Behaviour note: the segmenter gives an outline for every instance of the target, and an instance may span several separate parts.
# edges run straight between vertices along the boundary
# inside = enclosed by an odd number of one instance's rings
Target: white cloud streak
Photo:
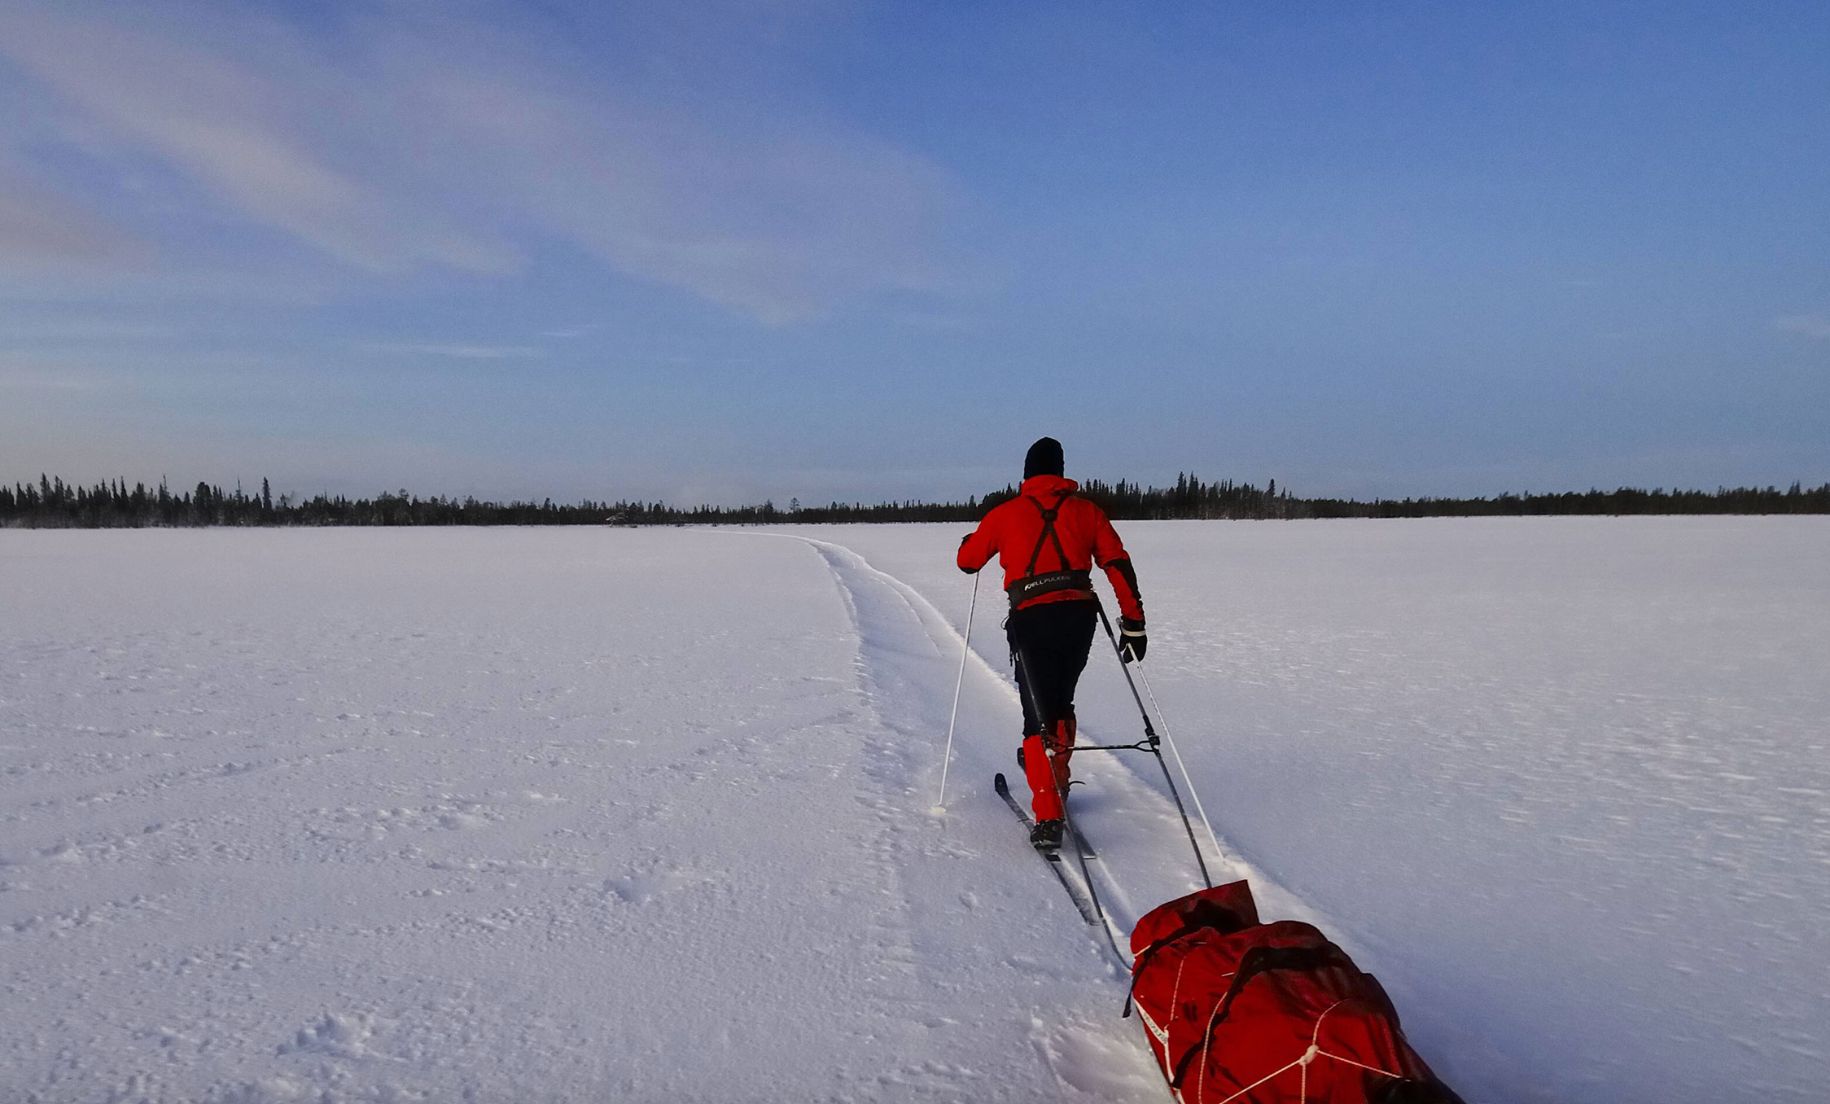
[[[536,358],[544,355],[541,349],[525,346],[500,346],[452,343],[390,343],[364,343],[358,347],[369,352],[475,360],[503,360]]]
[[[102,217],[12,173],[0,163],[0,259],[8,267],[47,269],[132,266],[143,268],[152,256],[146,245]]]
[[[755,110],[738,93],[658,100],[618,86],[614,70],[587,65],[573,47],[405,5],[362,10],[339,35],[313,34],[229,8],[72,6],[0,13],[0,56],[40,92],[47,89],[128,154],[148,157],[193,186],[203,202],[357,270],[386,275],[441,269],[498,275],[525,269],[545,242],[582,250],[624,274],[688,292],[768,323],[788,322],[819,314],[845,298],[880,290],[941,290],[954,279],[938,244],[953,198],[950,176],[919,156],[803,109]],[[107,253],[99,219],[41,193],[8,192],[0,176],[0,242],[37,255]],[[166,240],[161,248],[181,254],[185,243]],[[634,65],[639,44],[621,60]]]
[[[601,329],[601,324],[590,323],[581,325],[541,331],[539,336],[544,338],[566,340],[575,339],[586,336]]]
[[[1779,318],[1775,322],[1775,328],[1783,332],[1793,333],[1816,339],[1830,339],[1830,317],[1822,315],[1794,315]]]
[[[51,393],[95,393],[103,391],[112,385],[112,379],[81,370],[43,365],[12,363],[0,358],[0,391]]]

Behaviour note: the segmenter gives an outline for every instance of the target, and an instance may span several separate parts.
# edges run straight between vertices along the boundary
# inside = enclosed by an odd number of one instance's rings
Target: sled
[[[1143,917],[1132,932],[1132,1001],[1173,1097],[1182,1104],[1462,1104],[1404,1039],[1396,1011],[1380,984],[1312,925],[1295,921],[1260,922],[1247,882],[1239,881],[1197,892],[1164,904]]]

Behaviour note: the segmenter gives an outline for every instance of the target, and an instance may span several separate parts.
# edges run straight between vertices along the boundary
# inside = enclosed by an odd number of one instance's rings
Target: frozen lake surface
[[[1023,842],[987,780],[1012,766],[1018,707],[1005,679],[1000,594],[981,592],[944,817],[931,814],[970,583],[950,565],[963,526],[852,526],[780,531],[576,530],[0,532],[0,1098],[31,1101],[1144,1100],[1164,1095],[1132,1021],[1118,1019],[1125,982]],[[1673,518],[1124,524],[1151,616],[1150,677],[1228,852],[1225,874],[1250,874],[1266,914],[1316,919],[1387,984],[1419,1049],[1471,1102],[1818,1101],[1830,1057],[1830,523],[1825,519]],[[1153,763],[1086,758],[1076,799],[1121,923],[1191,887],[1192,871]],[[1137,718],[1111,655],[1097,652],[1079,698],[1085,739],[1135,739]]]

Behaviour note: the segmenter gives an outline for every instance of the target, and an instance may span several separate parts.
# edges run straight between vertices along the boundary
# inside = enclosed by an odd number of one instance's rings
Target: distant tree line
[[[1625,515],[1747,514],[1830,514],[1830,482],[1810,489],[1795,481],[1784,492],[1775,486],[1719,488],[1715,491],[1620,488],[1616,490],[1535,494],[1501,494],[1493,498],[1430,498],[1382,499],[1369,503],[1325,498],[1302,501],[1302,510],[1281,516],[1317,518],[1366,517]]]
[[[1144,487],[1123,481],[1108,485],[1094,479],[1083,483],[1083,493],[1099,502],[1116,519],[1251,519],[1388,518],[1446,516],[1662,515],[1671,514],[1830,514],[1830,483],[1809,489],[1794,481],[1784,492],[1777,487],[1718,488],[1715,492],[1626,488],[1540,494],[1503,493],[1495,497],[1378,499],[1368,502],[1348,499],[1295,497],[1271,480],[1264,489],[1228,480],[1207,482],[1184,473],[1171,488]]]
[[[1011,485],[974,499],[955,502],[833,503],[805,508],[796,498],[784,509],[769,501],[751,506],[678,508],[659,501],[489,502],[474,498],[418,497],[404,489],[370,498],[273,496],[266,478],[257,493],[202,483],[174,494],[163,479],[155,487],[119,480],[82,487],[43,475],[35,482],[0,486],[0,526],[112,528],[230,526],[580,525],[739,524],[939,521],[968,523],[1018,492]],[[1133,482],[1085,480],[1081,491],[1118,519],[1289,519],[1375,517],[1687,514],[1830,514],[1830,483],[1815,487],[1718,488],[1715,492],[1626,488],[1543,494],[1503,494],[1490,498],[1420,498],[1359,500],[1295,497],[1272,481],[1264,488],[1228,480],[1210,482],[1182,473],[1172,487],[1145,487]]]

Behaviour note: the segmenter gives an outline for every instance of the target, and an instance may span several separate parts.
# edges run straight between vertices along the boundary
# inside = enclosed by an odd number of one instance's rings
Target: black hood
[[[1064,459],[1062,445],[1055,438],[1045,436],[1039,439],[1029,448],[1025,458],[1024,471],[1024,480],[1039,475],[1064,476]]]

